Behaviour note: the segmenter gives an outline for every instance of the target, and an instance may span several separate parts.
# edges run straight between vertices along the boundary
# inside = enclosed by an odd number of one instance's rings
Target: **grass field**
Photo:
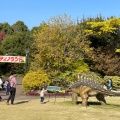
[[[94,97],[93,97],[89,99],[89,105],[86,109],[86,107],[81,105],[81,104],[76,105],[72,104],[71,99],[69,98],[57,98],[55,103],[55,98],[51,98],[50,101],[45,104],[40,104],[39,99],[27,100],[15,100],[15,105],[6,105],[6,101],[0,102],[0,120],[120,120],[120,97],[106,97],[107,105],[103,105],[102,107]],[[45,101],[49,100],[46,97]],[[82,101],[80,100],[79,100],[80,102]]]

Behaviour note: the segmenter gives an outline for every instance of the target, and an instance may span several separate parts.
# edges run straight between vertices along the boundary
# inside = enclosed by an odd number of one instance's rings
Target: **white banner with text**
[[[24,56],[0,56],[0,62],[4,62],[13,63],[26,63],[26,57]]]

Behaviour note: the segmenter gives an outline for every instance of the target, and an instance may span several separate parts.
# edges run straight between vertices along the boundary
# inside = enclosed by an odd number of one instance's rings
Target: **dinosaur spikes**
[[[76,88],[82,85],[83,86],[87,86],[94,89],[101,90],[102,92],[103,88],[99,83],[94,81],[95,80],[88,80],[90,79],[85,77],[83,77],[87,79],[85,79],[79,80],[73,84],[72,84],[71,88]]]

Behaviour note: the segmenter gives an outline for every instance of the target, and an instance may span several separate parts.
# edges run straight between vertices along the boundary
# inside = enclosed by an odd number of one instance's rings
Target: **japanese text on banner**
[[[0,62],[4,62],[15,63],[26,63],[26,57],[24,56],[0,56]]]

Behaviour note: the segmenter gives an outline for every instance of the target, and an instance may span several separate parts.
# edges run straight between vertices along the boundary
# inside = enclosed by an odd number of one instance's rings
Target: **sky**
[[[15,24],[18,20],[23,21],[26,26],[30,29],[32,29],[32,28],[40,25],[43,21],[47,22],[50,18],[65,14],[66,14],[71,17],[72,20],[75,21],[78,19],[80,20],[84,17],[85,18],[91,17],[95,17],[101,14],[104,18],[107,18],[112,16],[116,17],[120,17],[120,0],[0,0],[0,23],[2,23],[6,22],[11,25]]]

